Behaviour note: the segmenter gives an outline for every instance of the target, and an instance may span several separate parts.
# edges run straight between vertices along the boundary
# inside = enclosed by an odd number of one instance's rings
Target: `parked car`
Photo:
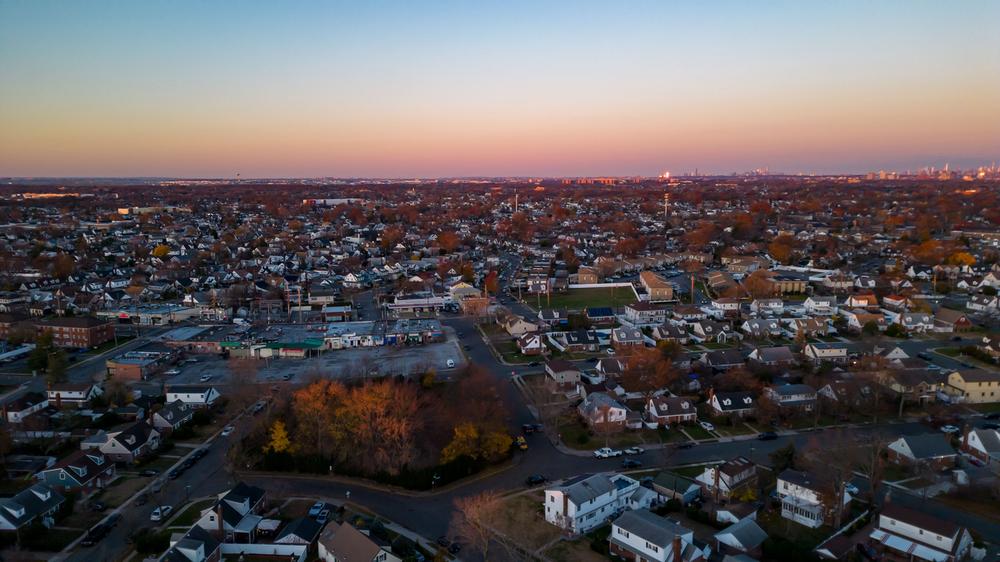
[[[154,477],[159,475],[160,471],[155,469],[145,469],[140,472],[140,476],[149,477]]]
[[[714,431],[714,425],[709,422],[705,421],[699,421],[698,423],[701,427],[707,431]]]
[[[940,427],[941,431],[948,434],[956,434],[961,430],[957,426],[951,425],[944,425]]]
[[[326,505],[323,501],[316,501],[310,508],[308,512],[308,517],[314,518],[318,516],[324,509]]]
[[[235,428],[231,425],[226,425],[228,426],[225,426],[220,435],[223,437],[227,437],[232,434]]]
[[[329,521],[330,515],[330,509],[325,509],[320,512],[316,518],[316,522],[321,525],[325,524]]]
[[[107,519],[104,523],[109,527],[114,527],[119,523],[122,518],[122,513],[112,513]]]
[[[212,379],[212,375],[206,374],[204,375],[203,375],[199,378],[200,382],[207,382],[211,380]]]
[[[105,537],[112,528],[104,523],[100,523],[89,530],[82,540],[80,544],[86,547],[92,546]]]
[[[857,496],[860,492],[859,488],[855,485],[851,483],[845,483],[844,490],[848,493],[853,496]]]
[[[162,489],[163,485],[163,481],[161,480],[155,480],[151,486],[151,491],[154,493],[159,493]]]
[[[177,468],[179,469],[174,469],[170,470],[167,474],[167,478],[171,480],[175,480],[176,479],[182,474],[183,470],[183,468]]]
[[[535,474],[537,475],[532,475],[528,477],[525,481],[526,485],[530,487],[537,486],[543,484],[547,482],[547,478],[539,474]]]
[[[456,555],[460,551],[462,547],[460,543],[456,542],[453,542],[448,548],[448,552],[453,555]]]
[[[983,429],[991,429],[995,430],[1000,429],[1000,424],[993,422],[986,422],[988,423],[984,423],[979,426]]]
[[[447,369],[448,368],[454,368],[455,366],[455,361],[452,359],[448,359],[446,362]]]
[[[451,541],[444,536],[439,536],[436,541],[439,546],[446,548],[451,545]]]
[[[676,449],[689,449],[694,447],[696,443],[692,442],[688,441],[689,442],[684,442],[680,443],[675,446]]]
[[[104,502],[95,500],[88,504],[88,510],[94,512],[102,512],[106,510],[108,506]]]
[[[168,505],[163,506],[159,506],[153,510],[150,516],[150,520],[157,522],[162,520],[168,517],[172,512],[172,506]]]
[[[174,376],[180,374],[180,370],[178,369],[170,369],[166,371],[165,370],[165,375],[170,376]]]
[[[197,449],[192,453],[191,458],[195,460],[195,461],[199,460],[203,458],[207,455],[207,450],[203,449]]]
[[[594,456],[598,458],[610,458],[620,456],[623,454],[621,450],[617,450],[606,447],[594,450]]]
[[[632,455],[638,455],[644,453],[646,449],[636,446],[625,449],[625,454]]]
[[[143,493],[136,497],[134,504],[137,506],[142,506],[148,503],[149,497],[147,493]]]
[[[642,462],[636,459],[627,458],[622,460],[622,467],[626,469],[642,467]]]
[[[516,446],[521,450],[526,450],[528,449],[528,445],[524,436],[518,436],[516,439]]]
[[[985,414],[984,419],[991,420],[995,420],[1000,419],[1000,412],[992,412],[992,413]]]
[[[768,431],[759,433],[757,439],[763,441],[776,440],[779,436],[774,432]]]
[[[530,368],[531,367],[536,367],[540,366],[540,363],[537,361],[533,361],[529,363]]]

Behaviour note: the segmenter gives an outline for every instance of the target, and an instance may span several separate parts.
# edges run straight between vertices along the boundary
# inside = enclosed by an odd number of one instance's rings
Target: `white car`
[[[203,375],[202,375],[199,380],[202,382],[206,382],[210,380],[211,380],[212,376],[207,374]]]
[[[232,434],[235,428],[231,425],[226,425],[228,426],[225,426],[221,433],[222,438],[223,437],[227,437]]]
[[[165,371],[165,375],[172,376],[180,374],[180,370],[178,369],[172,369]]]
[[[705,421],[700,421],[699,424],[701,427],[707,431],[713,431],[715,430],[714,425],[709,422]]]
[[[160,521],[168,517],[172,512],[172,506],[167,505],[165,506],[160,506],[154,509],[150,516],[150,521]]]
[[[952,434],[958,433],[961,429],[956,426],[952,425],[945,425],[940,427],[940,430],[945,433]]]
[[[641,447],[636,446],[625,449],[625,454],[632,455],[638,455],[644,453],[645,449]]]
[[[615,350],[612,348],[608,348],[606,351],[607,355],[612,356],[615,354]]]
[[[846,492],[853,496],[857,496],[860,492],[857,486],[851,483],[846,483],[844,488]]]
[[[597,458],[610,458],[620,456],[622,455],[622,451],[604,447],[594,451],[594,456]]]
[[[447,369],[448,368],[453,368],[455,367],[455,363],[454,360],[450,359],[449,358],[446,362]]]

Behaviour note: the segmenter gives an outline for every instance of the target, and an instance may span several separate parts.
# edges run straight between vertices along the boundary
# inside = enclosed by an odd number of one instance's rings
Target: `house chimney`
[[[672,549],[673,551],[672,562],[680,562],[681,560],[682,547],[681,544],[681,538],[679,535],[675,535],[672,542]]]
[[[218,532],[220,536],[220,540],[225,543],[225,534],[224,529],[222,504],[220,500],[215,507],[216,515],[218,526]]]

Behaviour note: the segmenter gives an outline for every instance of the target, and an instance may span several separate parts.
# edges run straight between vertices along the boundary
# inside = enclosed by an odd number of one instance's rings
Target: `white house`
[[[774,298],[766,298],[764,299],[756,299],[750,304],[751,311],[760,314],[770,314],[780,316],[784,311],[784,303],[782,299]]]
[[[829,483],[808,473],[790,469],[786,469],[778,476],[777,485],[777,494],[782,504],[782,517],[812,528],[821,527],[826,521],[832,521],[833,506],[826,505],[821,487]],[[852,498],[845,490],[843,496],[843,505],[845,508]]]
[[[804,347],[803,354],[815,363],[820,363],[824,361],[835,363],[844,363],[848,361],[848,349],[845,343],[809,343]]]
[[[545,490],[545,518],[547,522],[574,533],[585,533],[597,527],[604,525],[608,518],[617,515],[631,507],[636,508],[649,507],[655,498],[655,494],[647,495],[648,489],[640,487],[638,481],[620,474],[597,474],[595,475],[582,475],[569,480],[559,486]],[[637,496],[638,502],[631,502],[633,496]]]
[[[836,297],[830,296],[810,296],[804,301],[803,306],[806,312],[811,315],[817,315],[826,316],[835,314],[838,310]]]
[[[103,392],[99,385],[92,383],[59,383],[51,386],[47,391],[47,397],[50,403],[57,404],[74,404],[78,405],[88,402],[92,399],[100,396]]]
[[[206,386],[178,385],[167,388],[166,403],[172,403],[178,400],[191,407],[197,408],[210,407],[221,395],[214,387]]]
[[[937,562],[948,562],[964,559],[972,544],[972,538],[968,530],[954,522],[941,519],[922,511],[918,512],[893,503],[887,503],[879,514],[878,527],[871,531],[869,537],[876,548],[894,555],[901,559]]]
[[[673,521],[652,513],[645,509],[626,512],[613,522],[611,532],[608,538],[610,554],[625,560],[642,560],[652,562],[695,562],[707,560],[711,552],[709,547],[700,548],[695,544],[693,531]]]
[[[744,457],[738,457],[720,464],[705,467],[702,473],[695,478],[709,497],[713,497],[717,490],[721,498],[728,499],[737,492],[755,484],[756,480],[756,464]]]

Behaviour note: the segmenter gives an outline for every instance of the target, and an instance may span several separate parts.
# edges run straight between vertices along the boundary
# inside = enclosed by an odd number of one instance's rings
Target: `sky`
[[[691,171],[728,173],[767,166],[771,171],[832,173],[988,164],[1000,157],[1000,2],[907,0],[753,2],[404,0],[233,2],[194,1],[0,0],[0,176],[343,177],[566,176],[678,174]]]

